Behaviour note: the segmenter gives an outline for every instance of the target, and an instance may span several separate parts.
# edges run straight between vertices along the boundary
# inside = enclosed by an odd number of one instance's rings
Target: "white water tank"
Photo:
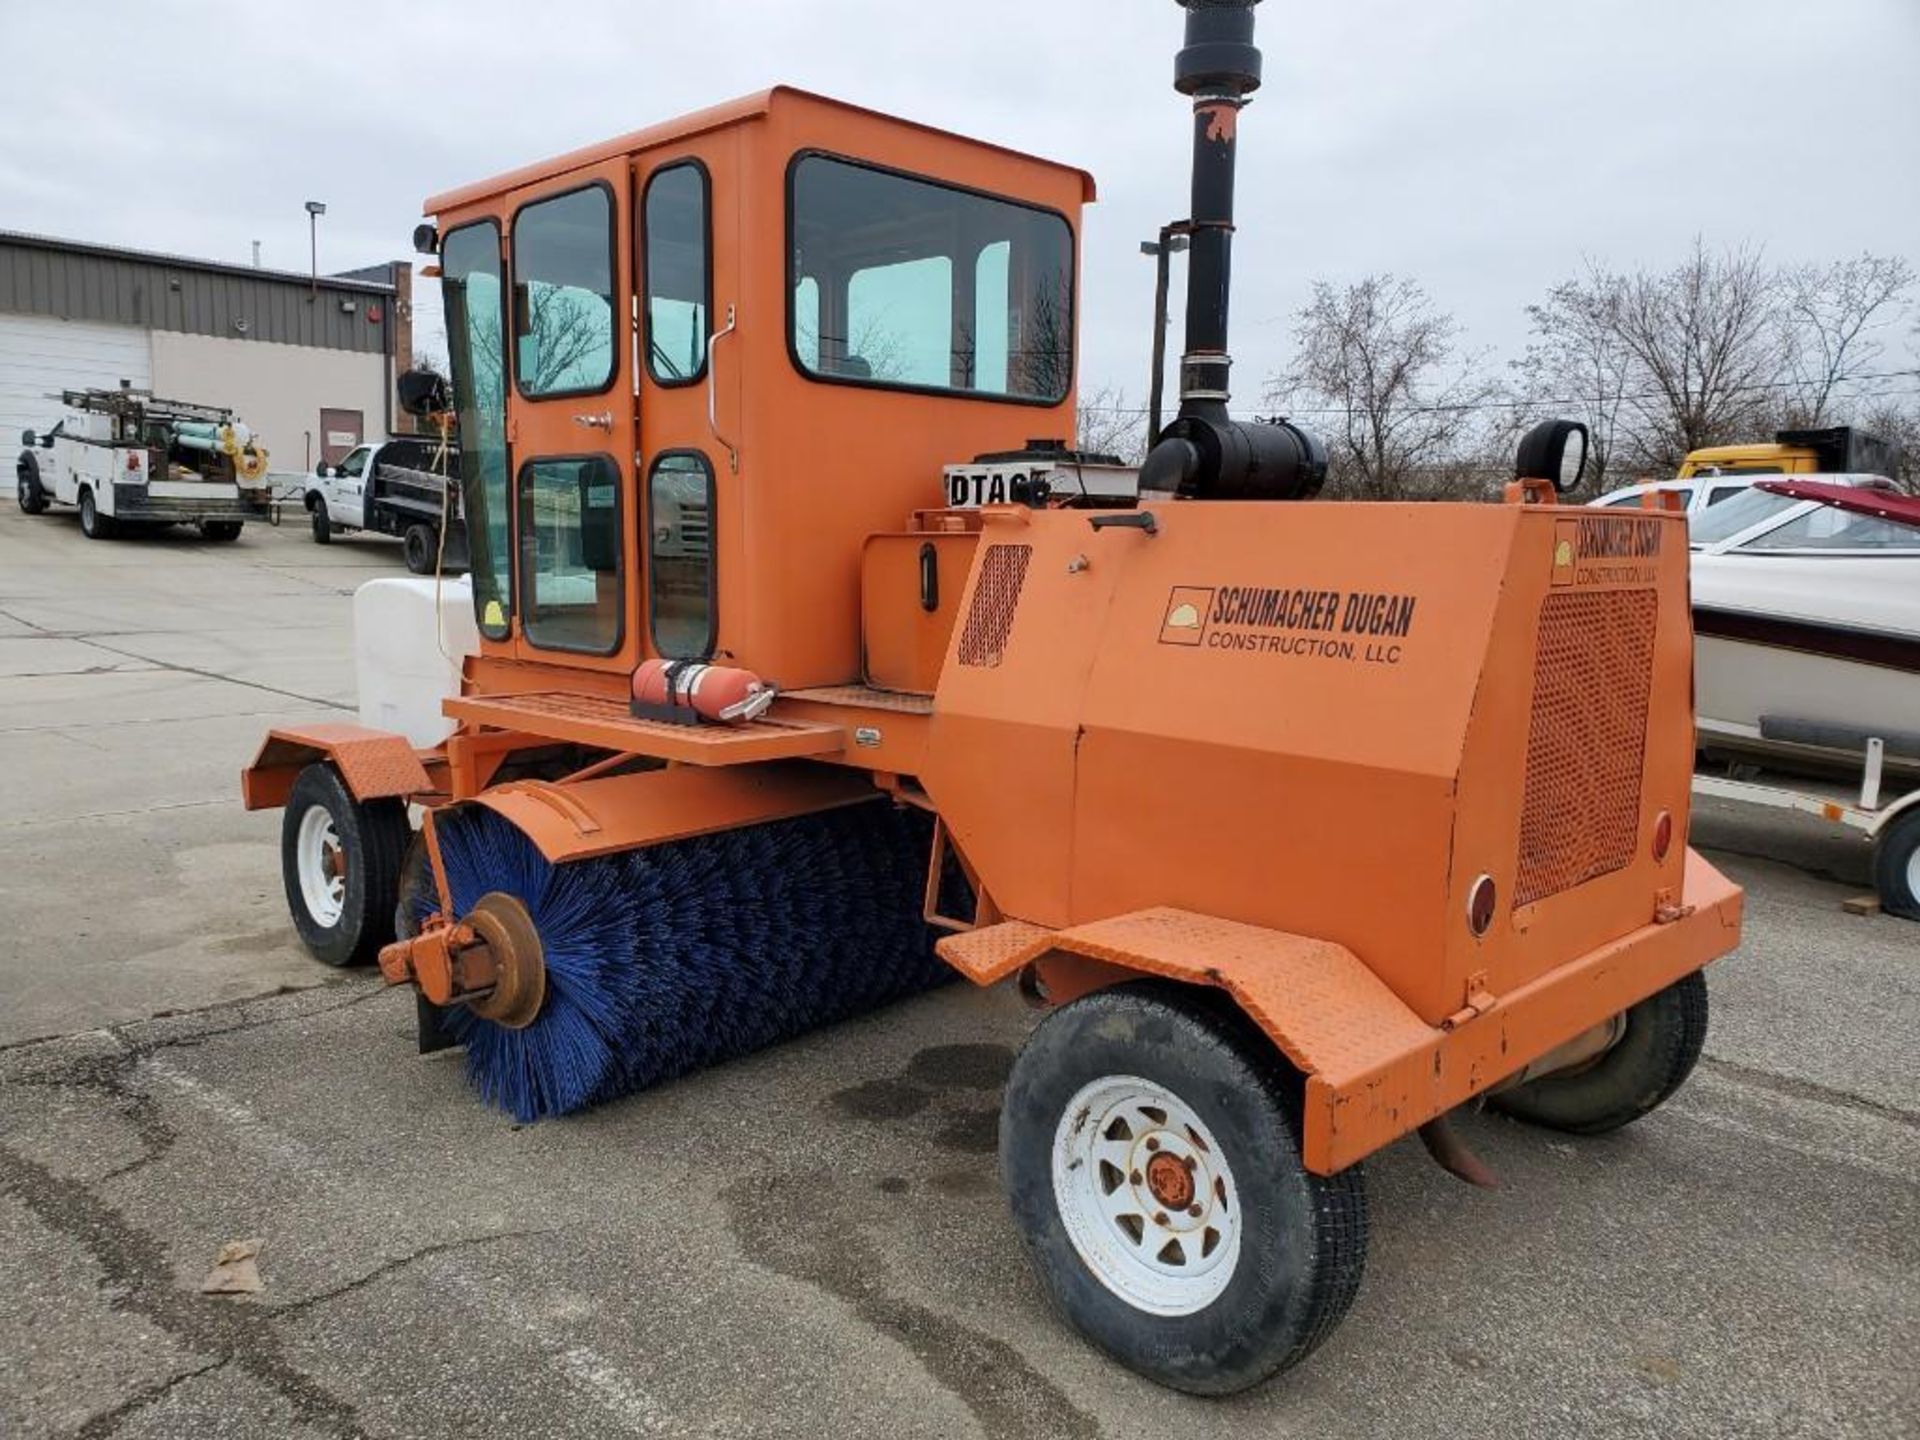
[[[478,639],[469,580],[463,577],[440,582],[425,578],[395,578],[370,581],[356,591],[353,604],[354,644],[359,721],[367,727],[402,734],[417,748],[435,746],[451,732],[455,723],[441,713],[442,700],[459,694],[463,659],[477,653]]]

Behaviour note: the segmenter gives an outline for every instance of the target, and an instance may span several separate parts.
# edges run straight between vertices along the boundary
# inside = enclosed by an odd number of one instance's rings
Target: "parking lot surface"
[[[1232,1401],[1199,1401],[1155,1388],[1100,1358],[1053,1317],[1027,1271],[1000,1197],[994,1150],[999,1087],[1033,1018],[1008,991],[947,990],[577,1118],[523,1128],[479,1105],[454,1054],[416,1056],[409,997],[308,959],[286,920],[277,864],[278,815],[241,811],[236,776],[268,725],[352,708],[349,597],[360,580],[400,570],[398,549],[377,539],[314,547],[301,525],[212,546],[187,533],[89,544],[68,515],[29,519],[6,506],[0,523],[0,1436],[928,1436],[1891,1436],[1916,1434],[1920,1378],[1920,924],[1843,913],[1838,902],[1868,889],[1864,850],[1810,826],[1709,806],[1694,836],[1749,891],[1746,944],[1709,973],[1714,1013],[1705,1061],[1675,1101],[1617,1136],[1577,1142],[1482,1114],[1460,1125],[1503,1186],[1470,1190],[1403,1143],[1368,1162],[1374,1241],[1366,1283],[1346,1325],[1301,1369]],[[198,1292],[222,1244],[259,1239],[259,1294],[219,1299]]]

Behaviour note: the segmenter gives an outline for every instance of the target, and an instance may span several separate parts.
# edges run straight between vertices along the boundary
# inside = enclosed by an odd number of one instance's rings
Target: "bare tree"
[[[1103,383],[1078,397],[1075,448],[1086,453],[1116,455],[1125,463],[1137,464],[1144,458],[1146,418],[1140,407],[1130,405],[1125,389]]]
[[[1583,486],[1598,494],[1606,490],[1618,471],[1615,461],[1623,409],[1633,376],[1633,357],[1621,334],[1620,313],[1624,281],[1604,275],[1591,261],[1585,277],[1553,287],[1544,303],[1526,307],[1533,336],[1522,360],[1512,363],[1521,376],[1520,388],[1534,415],[1580,419],[1588,426],[1590,446]]]
[[[1633,384],[1625,406],[1632,459],[1656,473],[1671,474],[1693,449],[1750,438],[1761,432],[1779,400],[1778,383],[1786,357],[1780,323],[1777,277],[1753,247],[1714,253],[1697,236],[1690,256],[1673,270],[1616,277],[1595,273],[1593,281],[1618,291],[1618,336],[1631,357]]]
[[[1299,415],[1328,439],[1331,492],[1372,499],[1432,498],[1482,489],[1481,467],[1470,453],[1485,411],[1499,401],[1499,384],[1480,370],[1476,358],[1457,353],[1458,326],[1450,314],[1437,310],[1417,282],[1382,273],[1341,288],[1317,281],[1311,302],[1299,313],[1294,364],[1268,384],[1267,401]]]
[[[1893,478],[1907,493],[1920,495],[1920,405],[1908,394],[1904,403],[1892,396],[1883,397],[1866,408],[1859,419],[1863,428],[1890,441],[1897,447],[1898,455]]]
[[[1811,427],[1831,423],[1836,387],[1849,378],[1878,364],[1886,350],[1875,332],[1894,321],[1915,278],[1913,269],[1903,258],[1862,255],[1828,265],[1806,265],[1787,271],[1782,278],[1783,321],[1787,340],[1787,376],[1792,385],[1787,413],[1789,424]]]

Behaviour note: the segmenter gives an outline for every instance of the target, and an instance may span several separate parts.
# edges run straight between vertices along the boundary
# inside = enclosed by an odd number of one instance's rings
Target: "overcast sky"
[[[217,0],[96,5],[0,0],[7,75],[0,87],[0,227],[246,262],[257,238],[271,267],[307,268],[306,198],[325,200],[319,262],[329,271],[405,256],[424,195],[782,81],[1087,167],[1100,185],[1084,231],[1083,381],[1144,393],[1152,269],[1137,243],[1185,209],[1188,119],[1169,82],[1182,19],[1172,0],[632,0],[444,5],[333,0],[323,7]],[[1258,15],[1267,81],[1242,121],[1234,331],[1237,409],[1287,357],[1287,326],[1313,279],[1347,280],[1378,269],[1414,276],[1464,324],[1467,343],[1508,359],[1525,344],[1524,306],[1591,256],[1621,267],[1674,263],[1697,231],[1715,246],[1756,242],[1782,262],[1873,252],[1920,256],[1920,0],[1266,0]]]

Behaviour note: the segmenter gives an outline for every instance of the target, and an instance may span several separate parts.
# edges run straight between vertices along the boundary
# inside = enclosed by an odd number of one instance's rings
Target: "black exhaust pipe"
[[[1141,488],[1201,499],[1304,499],[1318,491],[1326,473],[1325,451],[1316,440],[1286,421],[1246,424],[1228,416],[1231,359],[1228,349],[1229,300],[1238,118],[1261,79],[1261,53],[1253,43],[1255,0],[1178,0],[1185,11],[1185,42],[1175,59],[1174,87],[1193,101],[1193,148],[1190,219],[1177,228],[1189,237],[1188,287],[1179,413],[1155,442],[1142,469]]]

